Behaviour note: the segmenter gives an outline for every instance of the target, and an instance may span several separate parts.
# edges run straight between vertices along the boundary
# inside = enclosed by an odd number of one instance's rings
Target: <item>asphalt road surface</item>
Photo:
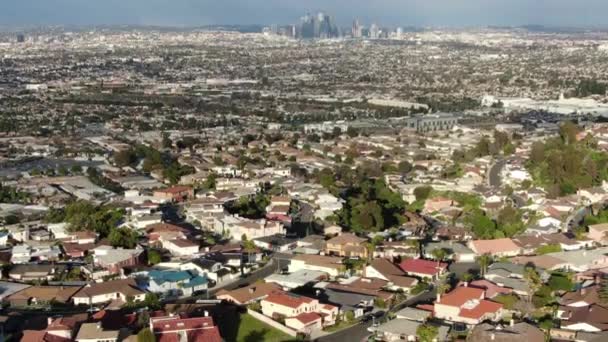
[[[315,340],[317,342],[355,342],[366,341],[371,334],[368,330],[372,325],[372,321],[361,323],[340,331],[333,334],[322,337]],[[390,312],[396,312],[406,307],[433,300],[437,296],[434,288],[433,290],[426,292],[405,301],[390,310]],[[377,320],[382,320],[386,317],[387,313],[382,317]]]
[[[271,275],[281,269],[289,265],[289,260],[281,258],[276,258],[273,256],[267,265],[242,278],[241,278],[224,286],[216,287],[208,291],[211,296],[212,296],[220,290],[224,289],[229,291],[252,284],[261,279],[263,279]]]
[[[502,182],[500,177],[500,173],[502,169],[503,169],[507,162],[507,160],[499,160],[494,164],[493,164],[489,171],[488,176],[488,182],[491,187],[499,188],[500,187]]]

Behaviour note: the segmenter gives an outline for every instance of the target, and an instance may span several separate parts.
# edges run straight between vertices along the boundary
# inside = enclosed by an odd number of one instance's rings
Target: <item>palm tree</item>
[[[436,248],[438,249],[434,249],[431,254],[433,255],[433,256],[437,261],[437,268],[439,268],[439,266],[440,262],[444,260],[448,254],[448,252],[446,249],[442,248]]]
[[[530,292],[528,298],[529,302],[531,302],[533,297],[533,296],[542,285],[542,281],[538,273],[535,269],[534,267],[526,266],[524,273],[524,279],[526,280]]]
[[[421,251],[420,243],[419,240],[413,239],[409,240],[406,240],[407,245],[415,249],[416,253],[419,255]]]
[[[600,288],[598,292],[599,297],[600,301],[604,304],[608,304],[608,276],[603,276],[600,282]]]
[[[489,254],[485,254],[483,255],[482,255],[477,258],[477,262],[479,263],[481,271],[481,275],[483,276],[486,274],[488,266],[492,263],[492,258]]]

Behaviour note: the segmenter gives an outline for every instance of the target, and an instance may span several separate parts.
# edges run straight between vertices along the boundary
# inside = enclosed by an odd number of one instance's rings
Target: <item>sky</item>
[[[299,18],[309,12],[323,11],[334,16],[340,25],[349,25],[355,17],[368,26],[372,22],[387,26],[440,26],[463,27],[495,25],[500,26],[514,26],[531,24],[566,27],[599,27],[608,28],[608,0],[0,0],[0,26],[89,25],[109,25],[122,24],[176,26],[196,26],[220,24],[282,24],[297,23]]]

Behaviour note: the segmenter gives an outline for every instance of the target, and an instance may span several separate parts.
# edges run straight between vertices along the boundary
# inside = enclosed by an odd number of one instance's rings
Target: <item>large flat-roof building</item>
[[[447,113],[439,113],[435,114],[429,114],[414,116],[405,120],[406,127],[420,133],[432,132],[437,131],[445,131],[450,130],[456,125],[458,121],[458,117],[453,114]]]

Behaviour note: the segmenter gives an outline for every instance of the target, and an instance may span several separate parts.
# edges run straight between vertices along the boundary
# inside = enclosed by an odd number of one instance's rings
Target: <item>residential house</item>
[[[447,251],[447,258],[451,259],[457,262],[471,262],[475,261],[476,254],[469,248],[463,244],[458,242],[454,242],[450,240],[450,241],[433,242],[427,243],[424,247],[424,257],[430,259],[434,258],[433,252],[440,249]]]
[[[220,334],[219,329],[214,323],[212,317],[188,317],[184,315],[179,316],[171,315],[169,316],[151,317],[149,326],[157,341],[203,342],[222,342],[223,340]]]
[[[57,303],[66,304],[70,302],[73,295],[81,289],[81,286],[32,286],[13,294],[5,298],[5,301],[9,303],[11,307],[35,307],[48,306],[52,303]]]
[[[519,342],[523,341],[538,342],[543,342],[547,340],[545,334],[542,330],[535,326],[525,322],[518,323],[513,323],[508,326],[496,326],[491,324],[485,323],[480,324],[473,328],[468,339],[470,342],[484,342],[488,341],[503,342]]]
[[[373,297],[374,299],[381,299],[386,302],[390,302],[394,297],[394,293],[386,291],[389,287],[389,282],[385,280],[377,278],[371,278],[354,276],[346,279],[341,279],[337,282],[331,282],[325,285],[325,289],[329,289],[348,294],[359,294]]]
[[[266,218],[270,220],[274,220],[284,222],[290,222],[289,211],[290,210],[291,198],[284,196],[273,196],[270,201],[270,204],[266,208]]]
[[[421,259],[407,259],[401,262],[399,266],[405,273],[411,276],[415,276],[423,278],[436,279],[444,273],[447,269],[447,263]]]
[[[498,262],[490,265],[484,275],[484,278],[499,286],[511,289],[519,295],[525,296],[529,295],[530,290],[527,281],[524,280],[525,267],[526,266],[512,263]]]
[[[11,267],[8,275],[10,279],[20,281],[49,281],[62,274],[67,271],[67,267],[62,264],[19,264]]]
[[[294,238],[290,238],[280,234],[262,237],[253,239],[254,244],[259,247],[265,250],[269,250],[275,252],[286,252],[295,248],[296,248],[298,239]]]
[[[107,302],[116,300],[120,300],[125,303],[127,302],[127,298],[133,298],[134,301],[143,301],[145,298],[145,293],[137,287],[135,280],[131,278],[129,278],[122,280],[114,280],[101,283],[96,283],[88,284],[72,296],[75,305],[85,304],[86,305],[106,303]]]
[[[221,218],[214,218],[214,228],[215,232],[224,236],[230,236],[232,239],[240,241],[243,236],[247,236],[247,239],[252,239],[279,234],[284,234],[284,227],[281,222],[262,220],[251,220],[235,216],[226,216]]]
[[[207,290],[208,286],[208,279],[203,275],[199,275],[188,271],[170,270],[153,270],[148,272],[148,286],[147,290],[151,292],[160,293],[164,295],[175,296],[192,296],[194,292]]]
[[[280,285],[273,283],[256,283],[244,287],[229,291],[223,289],[217,292],[216,297],[218,299],[227,301],[239,305],[245,305],[262,300],[270,294],[274,292],[282,292]]]
[[[364,244],[368,240],[349,233],[344,233],[326,241],[325,253],[329,255],[335,255],[343,257],[356,257],[365,259],[368,255],[368,251]]]
[[[453,200],[443,197],[437,197],[433,198],[430,198],[426,200],[424,206],[423,211],[427,213],[432,213],[440,211],[449,208],[453,206]]]
[[[166,240],[162,242],[162,246],[170,252],[172,256],[183,257],[191,257],[199,253],[199,243],[186,239],[173,239],[171,240]]]
[[[290,260],[289,271],[291,273],[301,270],[315,270],[325,272],[331,277],[336,277],[346,273],[346,268],[344,264],[342,264],[342,258],[336,257],[317,255],[296,255]]]
[[[138,246],[134,249],[125,249],[117,248],[117,249],[107,246],[100,246],[93,250],[94,253],[93,262],[95,266],[108,270],[112,274],[118,274],[123,268],[136,266],[142,263],[143,253],[144,250]]]
[[[215,282],[221,282],[230,279],[230,273],[225,274],[221,270],[226,270],[220,262],[214,260],[201,258],[197,258],[181,264],[179,267],[180,270],[185,271],[192,271],[199,275],[203,275],[209,279]]]
[[[341,199],[328,193],[324,193],[316,196],[314,203],[317,208],[314,213],[314,217],[318,219],[324,220],[328,217],[332,215],[338,210],[342,209],[344,201]]]
[[[279,285],[286,290],[290,290],[301,287],[324,280],[328,279],[328,276],[325,272],[312,270],[301,270],[288,274],[273,274],[265,278],[265,281],[269,283],[275,283]]]
[[[154,190],[153,197],[162,201],[183,202],[190,199],[194,199],[194,192],[193,188],[185,186],[177,186],[173,187],[169,187],[169,188]]]
[[[313,313],[317,315],[321,318],[321,327],[329,326],[335,324],[337,318],[340,310],[335,306],[327,304],[321,304],[318,300],[285,292],[276,292],[270,294],[260,302],[262,309],[262,313],[267,316],[275,318],[284,317],[286,325],[291,328],[304,332],[311,332],[307,329],[318,329],[319,327],[316,322],[311,326],[311,322],[317,321],[317,319],[312,320],[309,314]]]
[[[491,301],[485,299],[485,291],[481,289],[463,286],[457,288],[446,294],[438,297],[434,305],[433,313],[436,318],[454,322],[463,323],[469,325],[476,325],[486,320],[497,321],[502,318],[503,308],[502,304]]]
[[[589,233],[588,231],[587,237],[592,240],[603,246],[608,245],[608,223],[603,223],[599,224],[589,225],[588,227]]]
[[[377,245],[373,253],[373,258],[382,258],[391,259],[402,258],[400,259],[409,258],[417,258],[421,255],[417,247],[412,245],[406,239],[401,241],[384,241],[381,245]]]
[[[599,332],[608,330],[608,308],[596,304],[588,306],[576,307],[560,307],[558,316],[561,320],[561,328],[566,330],[590,332]]]
[[[59,246],[53,245],[46,243],[37,243],[29,240],[27,244],[13,246],[11,256],[11,263],[15,264],[26,263],[33,261],[57,261],[61,255],[61,251]]]
[[[114,342],[118,341],[119,337],[119,330],[104,330],[100,323],[84,323],[81,325],[75,340],[77,342]]]
[[[468,246],[474,252],[478,255],[491,255],[497,257],[511,257],[520,254],[520,247],[515,244],[512,239],[508,238],[500,238],[502,239],[488,240],[475,240],[469,241]]]
[[[374,340],[377,341],[388,342],[407,341],[414,342],[418,340],[418,328],[424,323],[405,319],[393,319],[378,325],[378,326],[370,328],[374,333]],[[438,333],[434,340],[435,341],[440,342],[449,341],[448,334],[449,328],[445,326],[438,326]]]
[[[601,289],[600,285],[592,285],[594,286],[584,287],[576,291],[570,292],[565,293],[560,299],[560,304],[564,306],[571,307],[585,307],[590,306],[596,304],[601,304],[601,299],[600,301],[599,294]]]
[[[365,268],[364,273],[365,277],[381,279],[387,281],[387,287],[392,290],[402,290],[407,292],[419,282],[416,278],[408,277],[404,271],[387,259],[381,258],[376,258]]]

